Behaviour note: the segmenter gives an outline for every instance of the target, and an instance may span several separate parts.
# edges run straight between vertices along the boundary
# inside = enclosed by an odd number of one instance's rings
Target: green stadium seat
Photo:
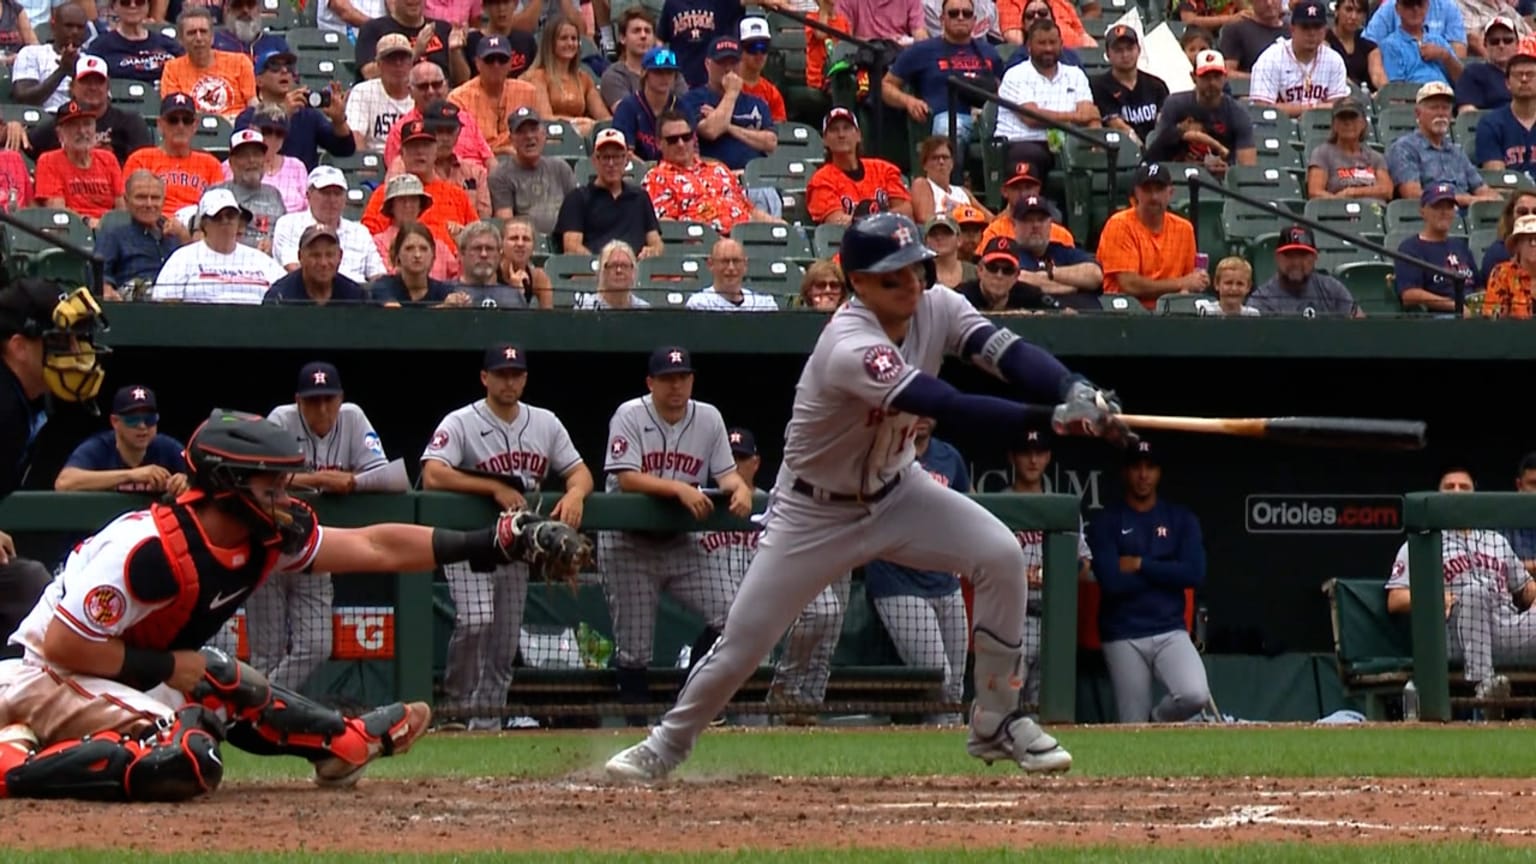
[[[577,161],[588,156],[585,140],[569,122],[560,120],[546,120],[546,142],[542,152],[543,156],[563,159],[574,167]]]
[[[1332,130],[1332,108],[1315,108],[1304,111],[1297,120],[1297,124],[1299,136],[1305,141],[1309,133],[1322,132],[1325,138]]]
[[[1366,314],[1398,314],[1402,312],[1401,304],[1395,292],[1393,278],[1393,265],[1378,261],[1355,261],[1336,265],[1328,272],[1343,283]]]
[[[695,293],[702,286],[691,283],[679,283],[672,285],[643,282],[634,289],[634,294],[657,308],[683,308],[691,294]]]
[[[382,183],[386,172],[382,154],[370,152],[357,152],[350,156],[336,156],[322,150],[321,161],[341,169],[353,185],[365,183]]]
[[[819,163],[800,156],[777,151],[775,153],[753,159],[747,163],[744,173],[744,185],[749,188],[764,187],[775,187],[782,192],[786,190],[803,192],[811,176],[819,168]]]
[[[802,123],[789,121],[784,123],[777,124],[776,128],[778,143],[775,154],[786,154],[792,158],[818,164],[824,161],[825,151],[821,135],[815,127]]]
[[[1503,212],[1505,202],[1501,200],[1479,200],[1472,203],[1466,210],[1465,219],[1466,225],[1469,230],[1476,231],[1488,229],[1496,229]]]
[[[1408,229],[1416,231],[1423,223],[1420,202],[1416,199],[1398,199],[1388,203],[1385,213],[1384,222],[1384,228],[1389,235],[1393,232]]]
[[[1102,294],[1099,299],[1102,311],[1118,314],[1137,316],[1147,315],[1151,314],[1138,299],[1122,294]]]
[[[1331,198],[1327,199],[1311,199],[1306,202],[1303,213],[1308,218],[1357,235],[1363,234],[1372,235],[1384,233],[1383,221],[1385,209],[1378,201]],[[1318,240],[1322,242],[1327,235],[1319,232]],[[1329,242],[1338,242],[1331,238]]]
[[[814,258],[810,248],[800,231],[793,226],[773,223],[749,222],[733,226],[731,237],[741,243],[747,252],[749,262],[758,258],[766,258],[781,261],[808,261]]]
[[[315,4],[307,4],[304,12],[300,12],[291,0],[261,0],[259,7],[263,22],[267,29],[280,34],[285,34],[293,30],[313,25]]]
[[[1265,137],[1275,137],[1285,141],[1293,140],[1298,137],[1295,121],[1284,113],[1272,107],[1248,106],[1248,111],[1256,140]]]
[[[93,283],[88,259],[73,254],[60,249],[46,249],[29,257],[27,263],[27,272],[34,277],[60,281],[70,286],[89,286]]]
[[[0,121],[8,122],[19,122],[30,128],[38,126],[49,116],[40,107],[9,103],[0,103]]]
[[[221,116],[209,114],[198,115],[191,145],[194,150],[204,150],[222,161],[228,156],[230,140],[234,130],[232,124]]]
[[[1377,140],[1385,146],[1401,137],[1411,134],[1418,128],[1414,105],[1394,105],[1380,107],[1375,126]]]
[[[1227,200],[1223,208],[1222,227],[1228,250],[1234,255],[1247,256],[1250,241],[1266,234],[1279,234],[1291,221],[1285,216],[1274,212],[1251,207],[1239,201]],[[1215,247],[1199,246],[1203,250],[1207,250],[1216,259]]]
[[[1536,182],[1524,171],[1505,169],[1501,170],[1485,169],[1481,173],[1486,183],[1496,189],[1506,192],[1516,190],[1524,191],[1536,190]]]
[[[328,55],[339,61],[343,52],[349,56],[354,53],[351,45],[344,34],[319,29],[315,27],[298,27],[289,30],[283,35],[291,49],[300,58]]]
[[[88,249],[93,247],[93,233],[78,213],[64,208],[25,207],[14,211],[11,215],[20,221],[45,233]],[[22,257],[30,257],[57,247],[19,231],[5,231],[8,255]]]
[[[1280,233],[1269,233],[1250,238],[1247,244],[1244,255],[1253,268],[1253,283],[1255,287],[1265,282],[1274,275],[1277,269],[1275,254],[1279,244]]]
[[[1413,82],[1396,81],[1389,82],[1374,95],[1374,103],[1379,114],[1384,108],[1406,106],[1412,108],[1421,85]]]
[[[812,249],[818,259],[827,259],[833,257],[838,251],[846,226],[831,223],[818,225],[815,229],[812,240]]]
[[[1088,46],[1075,49],[1080,61],[1080,67],[1086,75],[1091,78],[1108,70],[1109,65],[1103,46]]]
[[[792,261],[762,257],[753,258],[749,253],[745,284],[753,290],[781,297],[798,296],[803,276],[800,266]]]
[[[1481,116],[1481,112],[1475,111],[1458,115],[1453,122],[1452,133],[1453,140],[1460,144],[1467,156],[1477,165],[1475,146],[1475,131],[1477,123]]]
[[[296,67],[297,76],[301,85],[315,92],[324,88],[332,81],[343,81],[347,74],[337,53],[304,54],[298,56]]]
[[[158,117],[160,97],[157,89],[154,84],[124,79],[110,81],[109,90],[112,103],[117,107],[142,116]]]
[[[1296,148],[1293,141],[1269,133],[1260,134],[1256,133],[1255,141],[1256,163],[1258,167],[1279,169],[1299,174],[1304,171],[1305,154]]]
[[[664,219],[659,221],[660,232],[668,253],[700,258],[709,256],[715,242],[719,239],[719,233],[710,225],[701,223],[679,220]]]
[[[1222,220],[1226,200],[1217,191],[1206,189],[1200,196],[1200,210],[1198,214],[1191,212],[1191,195],[1188,180],[1198,176],[1208,184],[1222,185],[1201,163],[1172,162],[1166,164],[1174,178],[1173,195],[1170,206],[1173,211],[1196,223],[1196,240],[1198,249],[1223,249],[1226,245]]]
[[[1390,250],[1398,251],[1403,242],[1418,236],[1420,230],[1418,226],[1404,226],[1387,232],[1381,245]]]
[[[595,290],[598,271],[598,263],[596,255],[576,254],[551,254],[544,262],[543,266],[556,295],[557,305],[568,306],[575,293]]]
[[[1229,167],[1224,183],[1227,187],[1264,200],[1278,202],[1303,198],[1303,191],[1300,182],[1295,174],[1280,168],[1264,166],[1248,166],[1234,165]]]
[[[701,260],[669,252],[639,261],[638,280],[640,285],[672,292],[680,292],[685,295],[694,293],[711,281],[708,271]]]
[[[1480,270],[1482,261],[1488,250],[1501,239],[1496,228],[1487,228],[1472,231],[1469,235],[1469,245],[1475,256]],[[1486,278],[1487,274],[1481,274]]]
[[[1094,248],[1100,230],[1115,208],[1123,203],[1131,190],[1134,172],[1140,161],[1140,149],[1130,137],[1114,129],[1086,130],[1102,143],[1096,146],[1072,137],[1067,137],[1062,145],[1061,164],[1065,170],[1066,226],[1085,248]],[[1115,178],[1115,194],[1110,193],[1111,171]],[[1109,146],[1118,148],[1112,156]]]
[[[1196,304],[1199,299],[1212,299],[1204,295],[1192,294],[1167,294],[1158,298],[1155,312],[1160,315],[1187,316],[1199,315]]]

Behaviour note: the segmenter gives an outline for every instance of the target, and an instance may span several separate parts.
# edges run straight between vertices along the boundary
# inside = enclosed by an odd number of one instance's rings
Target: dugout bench
[[[1321,588],[1328,598],[1338,674],[1348,696],[1363,698],[1367,719],[1374,721],[1387,720],[1386,706],[1399,698],[1413,671],[1413,653],[1409,616],[1388,613],[1383,581],[1371,579],[1329,579]],[[1516,685],[1536,685],[1536,670],[1498,667],[1497,671]],[[1470,692],[1472,688],[1459,669],[1459,661],[1453,661],[1449,677],[1452,690]]]

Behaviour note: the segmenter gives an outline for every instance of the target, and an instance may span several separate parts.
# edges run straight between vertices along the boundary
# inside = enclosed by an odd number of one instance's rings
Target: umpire
[[[64,297],[53,283],[27,278],[0,289],[0,344],[3,355],[0,388],[0,498],[7,496],[22,484],[29,468],[34,444],[47,419],[44,394],[69,402],[87,402],[96,396],[103,377],[93,340],[101,312],[94,298],[83,288]],[[13,538],[0,530],[0,640],[6,639],[29,613],[52,578],[50,571],[37,561],[17,557]],[[0,642],[0,658],[19,655],[20,649]]]

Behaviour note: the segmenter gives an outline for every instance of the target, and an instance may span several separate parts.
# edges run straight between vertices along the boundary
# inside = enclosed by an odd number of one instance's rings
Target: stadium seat
[[[1199,314],[1196,307],[1196,302],[1201,299],[1212,299],[1203,295],[1191,294],[1167,294],[1158,298],[1156,310],[1157,315],[1191,316]]]
[[[1481,272],[1482,262],[1489,248],[1499,242],[1500,238],[1496,227],[1471,231],[1468,236],[1469,245],[1477,260],[1477,264]],[[1488,274],[1484,273],[1482,275],[1485,279]]]
[[[353,52],[352,47],[344,34],[332,31],[321,30],[314,27],[300,27],[289,30],[283,35],[292,50],[299,58],[314,57],[320,55],[329,55],[331,59],[339,61],[343,53],[350,56]]]
[[[1389,235],[1394,232],[1409,229],[1416,231],[1423,223],[1420,202],[1416,199],[1398,199],[1388,203],[1385,213],[1384,222],[1384,229]]]
[[[1481,173],[1486,183],[1494,188],[1505,192],[1515,190],[1525,191],[1530,190],[1536,190],[1536,182],[1524,171],[1505,169],[1500,170],[1484,169]]]
[[[8,122],[19,122],[30,128],[38,126],[43,122],[47,115],[40,107],[9,103],[0,103],[0,121]]]
[[[816,226],[812,240],[812,249],[818,259],[827,259],[833,257],[838,251],[846,226],[837,224],[824,224]]]
[[[228,156],[230,139],[234,131],[231,122],[217,115],[202,114],[198,116],[191,145],[194,150],[206,151],[222,161]]]
[[[280,34],[285,34],[295,29],[312,26],[315,4],[309,4],[302,13],[298,8],[299,4],[286,0],[261,0],[259,7],[263,22],[267,29]]]
[[[1103,46],[1087,46],[1074,49],[1079,57],[1082,71],[1091,78],[1109,70],[1109,64]]]
[[[1250,241],[1267,234],[1279,234],[1291,221],[1283,215],[1272,211],[1258,209],[1234,200],[1227,200],[1223,208],[1222,229],[1230,254],[1244,256],[1248,254]],[[1199,246],[1213,256],[1213,261],[1217,256],[1215,247]]]
[[[1068,203],[1066,218],[1067,227],[1085,248],[1092,248],[1096,245],[1098,233],[1115,208],[1125,201],[1131,190],[1135,168],[1140,163],[1140,149],[1131,138],[1114,129],[1085,130],[1102,142],[1102,146],[1091,145],[1074,137],[1067,137],[1062,145],[1061,164],[1065,170],[1065,199]],[[1110,193],[1111,170],[1115,178],[1115,194]],[[1117,148],[1112,157],[1110,146]]]
[[[347,175],[349,181],[353,186],[372,182],[376,184],[382,181],[386,172],[382,155],[371,152],[357,152],[350,156],[336,156],[322,150],[322,161],[340,169]]]
[[[1274,167],[1230,165],[1224,181],[1227,187],[1260,199],[1276,202],[1301,199],[1303,195],[1301,184],[1294,173]]]
[[[1376,201],[1331,198],[1327,199],[1311,199],[1306,202],[1303,213],[1308,218],[1354,234],[1378,235],[1384,233],[1383,222],[1385,207]],[[1319,232],[1319,242],[1325,236]]]
[[[800,231],[793,226],[773,223],[747,222],[732,227],[731,237],[741,243],[747,252],[749,262],[759,258],[782,261],[805,261],[814,259],[810,248]]]
[[[803,272],[798,264],[787,260],[770,258],[765,256],[754,258],[749,255],[745,283],[752,290],[781,297],[799,296]]]
[[[311,55],[299,54],[296,66],[297,77],[301,85],[313,91],[324,89],[331,81],[342,81],[345,76],[340,57],[332,52]]]
[[[669,252],[639,261],[638,284],[651,288],[663,288],[670,292],[694,293],[711,281],[708,271],[701,260]]]
[[[1474,202],[1466,209],[1465,218],[1466,227],[1473,232],[1488,229],[1496,229],[1503,212],[1505,201],[1501,200],[1480,200]]]
[[[1379,261],[1355,261],[1337,264],[1328,272],[1343,283],[1366,314],[1396,314],[1402,312],[1401,303],[1395,292],[1393,276],[1393,265]]]
[[[1247,78],[1230,78],[1228,81],[1229,88],[1234,99],[1242,100],[1247,99],[1250,93],[1251,81]]]
[[[12,212],[12,216],[28,225],[87,249],[93,247],[93,233],[77,212],[63,208],[25,207]],[[5,231],[7,255],[21,257],[32,257],[45,250],[59,248],[19,231]]]
[[[558,120],[546,120],[546,142],[542,152],[543,156],[563,159],[574,167],[576,161],[589,156],[584,139],[569,122]]]
[[[1196,240],[1198,249],[1223,249],[1226,244],[1222,223],[1225,200],[1217,191],[1206,189],[1200,196],[1200,209],[1198,214],[1191,212],[1191,191],[1187,181],[1198,176],[1209,185],[1221,186],[1220,182],[1201,163],[1181,162],[1166,163],[1174,178],[1173,193],[1170,209],[1196,223]]]
[[[1298,134],[1302,140],[1306,140],[1310,133],[1321,132],[1325,137],[1332,132],[1333,113],[1331,108],[1315,108],[1304,111],[1297,120]]]
[[[1453,123],[1452,132],[1453,140],[1460,144],[1468,157],[1473,160],[1474,164],[1478,164],[1476,158],[1476,150],[1475,131],[1478,121],[1482,115],[1481,112],[1475,111],[1458,115]]]
[[[115,106],[144,117],[157,119],[160,105],[160,98],[156,85],[133,80],[119,79],[110,81],[109,88],[111,100]]]
[[[572,166],[577,185],[588,185],[596,175],[596,169],[590,158],[583,156],[575,161]],[[637,184],[641,182],[654,163],[641,160],[632,159],[625,165],[624,179]]]
[[[543,266],[558,296],[561,292],[590,291],[595,288],[598,265],[597,257],[593,255],[579,254],[552,254],[545,261]]]
[[[1279,244],[1280,233],[1268,233],[1249,239],[1244,256],[1253,267],[1253,283],[1255,287],[1262,284],[1274,275],[1277,269],[1275,254]]]
[[[61,249],[46,249],[27,257],[27,272],[34,277],[60,281],[72,285],[92,285],[89,260]]]
[[[720,235],[711,225],[681,220],[663,219],[659,223],[662,239],[669,253],[701,258],[708,256]]]
[[[1136,316],[1151,314],[1140,301],[1133,297],[1121,294],[1104,294],[1099,297],[1101,309],[1107,312]]]
[[[1287,115],[1275,108],[1249,106],[1248,111],[1253,128],[1255,140],[1267,137],[1275,137],[1287,142],[1298,137],[1295,121]]]
[[[1390,105],[1380,108],[1375,127],[1378,140],[1386,147],[1399,138],[1414,133],[1418,128],[1414,105]]]
[[[685,306],[689,296],[697,291],[698,287],[690,285],[685,286],[681,284],[672,286],[656,283],[647,283],[643,282],[632,292],[638,297],[650,303],[652,307],[675,307],[680,308]]]
[[[1404,81],[1394,81],[1388,83],[1375,93],[1374,102],[1379,114],[1382,109],[1394,106],[1406,106],[1411,109],[1421,86],[1419,83]]]
[[[777,124],[778,144],[774,154],[785,154],[797,159],[819,164],[824,161],[825,151],[821,136],[815,128],[809,125],[792,121]]]

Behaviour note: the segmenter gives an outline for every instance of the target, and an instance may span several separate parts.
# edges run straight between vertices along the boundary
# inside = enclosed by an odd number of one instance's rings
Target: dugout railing
[[[1045,722],[1072,722],[1075,718],[1078,500],[1070,495],[981,494],[972,497],[1016,531],[1043,531],[1043,593],[1040,715]],[[446,634],[442,601],[431,572],[379,574],[392,614],[390,657],[394,698],[433,701],[435,660]],[[663,710],[682,682],[683,674],[659,655],[653,662],[652,692],[661,698],[655,706],[618,705],[610,671],[598,669],[519,669],[505,713],[511,717],[537,710],[536,716],[614,716],[641,710]],[[45,554],[49,540],[79,540],[124,511],[146,507],[148,498],[130,494],[21,492],[0,501],[0,528],[16,537],[19,554],[41,558],[49,567],[61,560],[65,547],[56,543],[57,562]],[[495,513],[489,499],[438,492],[414,492],[401,494],[358,494],[342,497],[317,496],[311,500],[323,524],[345,527],[395,521],[464,529],[485,526]],[[828,701],[818,711],[867,713],[878,706],[892,714],[958,710],[962,706],[936,703],[926,695],[937,689],[937,671],[902,667],[843,669],[834,666]],[[696,523],[683,511],[641,495],[596,493],[587,500],[582,531],[639,530],[662,532],[752,530],[759,526],[729,515],[722,499],[709,519]],[[730,707],[736,713],[791,713],[794,706],[768,706],[761,698],[765,684],[762,671],[745,687],[741,703]],[[600,573],[583,574],[581,592],[600,595]],[[541,586],[538,591],[550,596],[570,593],[564,586]],[[761,512],[768,497],[759,491],[754,508]],[[555,500],[546,494],[542,510]],[[445,625],[453,627],[450,608]]]
[[[1405,495],[1403,517],[1407,538],[1410,576],[1412,656],[1412,675],[1418,693],[1420,720],[1451,721],[1457,708],[1507,707],[1536,707],[1536,698],[1518,697],[1500,699],[1496,706],[1474,697],[1452,697],[1445,600],[1446,578],[1443,556],[1445,533],[1472,530],[1502,532],[1536,526],[1536,495],[1511,492],[1485,493],[1417,493]],[[1497,554],[1492,541],[1474,537],[1467,541],[1477,550]],[[1495,672],[1505,673],[1495,653]]]

